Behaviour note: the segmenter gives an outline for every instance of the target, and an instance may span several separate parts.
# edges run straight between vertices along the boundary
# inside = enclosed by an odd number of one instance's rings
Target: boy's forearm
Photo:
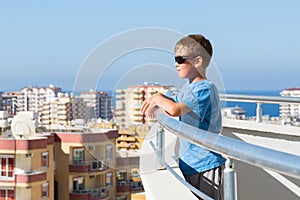
[[[184,103],[180,102],[176,102],[172,99],[160,93],[157,93],[153,95],[145,100],[142,104],[141,108],[141,112],[145,114],[152,115],[151,109],[155,106],[158,106],[162,108],[165,112],[171,116],[176,117],[180,116],[188,112],[190,112],[190,110]]]
[[[172,116],[176,117],[181,115],[182,113],[182,109],[180,105],[182,104],[174,102],[174,100],[162,94],[158,94],[160,95],[156,95],[153,100],[156,105],[160,107],[165,111],[171,116]]]

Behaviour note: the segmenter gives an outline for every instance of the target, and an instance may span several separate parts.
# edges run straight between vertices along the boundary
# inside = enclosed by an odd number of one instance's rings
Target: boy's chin
[[[179,75],[178,76],[179,78],[183,79],[187,78],[185,76]]]

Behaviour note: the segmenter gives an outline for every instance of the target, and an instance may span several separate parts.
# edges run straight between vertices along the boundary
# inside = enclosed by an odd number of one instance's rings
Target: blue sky
[[[161,1],[155,0],[143,2],[135,0],[130,1],[13,1],[0,0],[0,91],[13,90],[18,90],[24,86],[46,86],[52,83],[66,90],[72,90],[78,72],[83,63],[94,49],[109,38],[129,30],[146,27],[156,27],[177,31],[184,34],[199,33],[203,34],[209,38],[213,44],[214,50],[213,60],[222,78],[226,90],[279,90],[290,87],[300,86],[300,25],[300,1],[295,1],[235,1]],[[150,53],[140,53],[124,56],[113,64],[119,67],[128,65],[134,60],[141,60],[140,65],[149,63],[154,55],[155,62],[159,62],[160,51]],[[151,74],[136,70],[142,78],[136,81],[151,81],[164,80],[164,84],[172,85],[177,80],[176,74],[156,73],[152,80]],[[173,67],[173,58],[171,54],[161,53],[162,64]],[[97,89],[105,89],[110,88],[106,85]],[[123,87],[129,82],[124,81]],[[109,74],[105,77],[110,80]]]

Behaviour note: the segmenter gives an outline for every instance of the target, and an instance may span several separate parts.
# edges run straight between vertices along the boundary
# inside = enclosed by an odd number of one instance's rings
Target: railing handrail
[[[250,95],[232,94],[219,94],[220,98],[220,100],[225,101],[244,102],[252,102],[256,103],[257,102],[273,104],[300,104],[300,98],[298,97],[288,97],[270,96],[264,96]]]
[[[80,166],[90,165],[96,162],[102,162],[100,163],[105,164],[109,161],[107,159],[104,159],[100,160],[85,160],[81,161],[73,160],[69,161],[70,166],[71,165],[75,165]]]
[[[247,143],[243,141],[227,137],[199,129],[180,122],[177,120],[168,116],[161,110],[157,110],[156,117],[161,126],[166,129],[175,134],[181,138],[186,140],[194,144],[215,152],[219,153],[226,157],[232,158],[255,166],[267,169],[281,173],[296,178],[300,179],[300,156],[295,155],[283,152],[252,144]]]

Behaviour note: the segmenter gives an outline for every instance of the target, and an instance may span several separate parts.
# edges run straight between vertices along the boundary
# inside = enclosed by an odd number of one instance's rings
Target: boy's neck
[[[203,81],[201,80],[206,80],[206,77],[198,76],[196,77],[192,80],[189,80],[189,83],[193,83]]]

